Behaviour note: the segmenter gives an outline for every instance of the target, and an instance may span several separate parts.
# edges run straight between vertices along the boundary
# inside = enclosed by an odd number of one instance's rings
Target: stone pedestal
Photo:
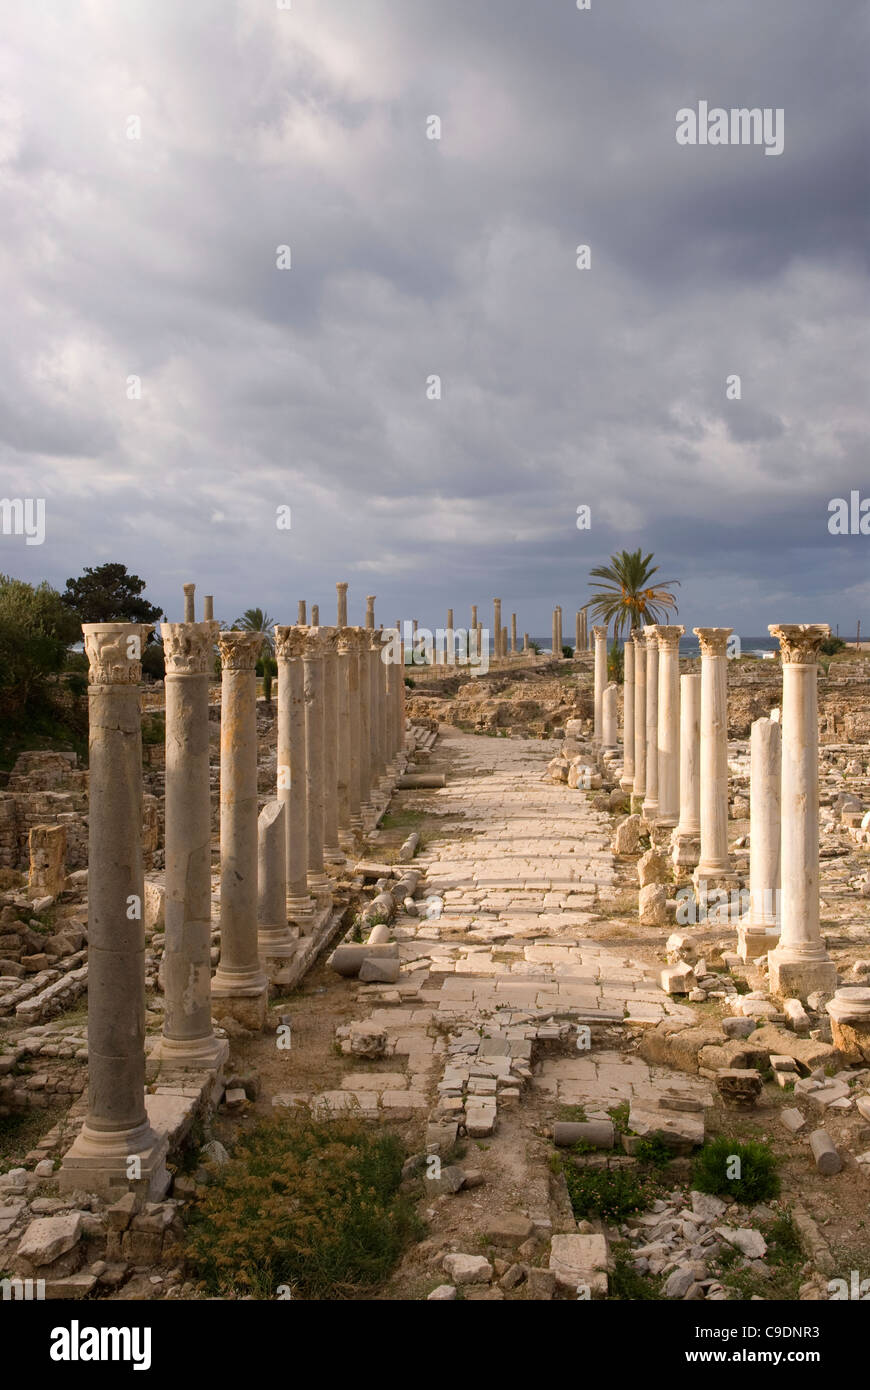
[[[781,941],[769,955],[771,993],[781,998],[795,997],[803,1001],[815,990],[833,994],[837,983],[837,971],[821,939],[819,894],[818,729],[817,666],[820,644],[830,631],[828,625],[771,625],[769,632],[779,639],[783,679],[782,722],[781,841]]]
[[[842,987],[837,990],[833,999],[827,1003],[826,1009],[831,1019],[833,1044],[843,1055],[845,1062],[852,1063],[870,1062],[870,987]]]
[[[262,1031],[266,1015],[268,982],[258,956],[257,925],[258,796],[257,791],[256,684],[255,665],[262,643],[262,634],[227,630],[218,635],[222,669],[220,800],[221,895],[220,900],[221,949],[219,966],[212,983],[213,1015],[230,1030]]]
[[[314,901],[307,891],[307,808],[303,655],[306,629],[292,626],[276,626],[275,631],[278,673],[277,720],[277,799],[284,807],[285,853],[287,910],[292,921],[303,924],[314,910]]]
[[[165,776],[165,943],[163,965],[165,1006],[162,1036],[152,1053],[173,1067],[197,1070],[216,1069],[228,1059],[228,1042],[214,1036],[211,1013],[211,827],[208,688],[218,624],[206,621],[198,623],[162,624],[165,664],[166,731]]]
[[[700,728],[701,675],[689,674],[680,677],[680,800],[679,819],[671,840],[671,856],[675,869],[690,869],[697,865],[700,855]]]
[[[730,890],[736,881],[728,850],[727,677],[727,641],[733,628],[693,628],[700,642],[701,656],[700,775],[701,806],[700,811],[701,839],[700,859],[692,877],[700,898],[715,890]]]
[[[646,787],[646,640],[641,630],[634,630],[631,635],[632,644],[634,648],[634,771],[631,810],[635,813],[641,813]]]
[[[744,961],[752,960],[766,953],[776,945],[779,934],[780,859],[781,818],[780,811],[781,773],[781,724],[765,717],[753,722],[751,729],[750,806],[750,907],[738,926],[738,953]]]
[[[264,807],[258,818],[257,934],[259,953],[267,976],[273,986],[280,986],[288,981],[288,964],[296,954],[299,928],[291,929],[288,923],[286,903],[286,845],[285,804],[275,799]]]
[[[621,789],[629,794],[633,791],[635,748],[635,694],[634,687],[635,653],[634,643],[629,639],[625,642],[623,666],[624,672],[623,695],[623,772],[620,782]],[[578,641],[576,651],[582,650]]]
[[[607,681],[607,626],[594,626],[592,630],[595,642],[594,661],[594,679],[593,694],[594,702],[593,739],[600,748],[603,732],[603,712],[602,708],[603,694]]]
[[[680,707],[679,641],[686,629],[679,625],[657,625],[658,643],[658,808],[656,824],[657,835],[667,844],[678,821],[680,808],[679,783]]]
[[[644,819],[650,827],[658,819],[658,666],[659,658],[657,629],[654,624],[643,629],[646,643],[646,702],[645,719],[646,741],[646,781],[642,812]]]
[[[89,664],[89,845],[88,920],[89,948],[88,1018],[88,1110],[81,1130],[63,1159],[59,1177],[60,1191],[82,1189],[113,1201],[129,1188],[158,1201],[170,1186],[165,1161],[167,1144],[152,1131],[145,1108],[145,1024],[142,832],[141,729],[139,698],[142,647],[151,629],[145,625],[114,623],[83,625],[84,644]]]

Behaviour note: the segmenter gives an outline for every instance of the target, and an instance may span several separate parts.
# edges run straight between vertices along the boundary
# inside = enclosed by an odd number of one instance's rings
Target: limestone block
[[[760,1073],[755,1069],[722,1068],[717,1071],[716,1086],[725,1104],[731,1108],[741,1110],[751,1109],[756,1103],[761,1093],[763,1083]]]
[[[33,825],[28,836],[29,858],[29,890],[32,895],[56,897],[64,888],[66,873],[67,831],[63,824]]]
[[[679,1153],[687,1153],[704,1142],[704,1123],[703,1114],[688,1112],[672,1112],[652,1107],[649,1103],[632,1100],[629,1115],[629,1129],[642,1138],[656,1137]]]
[[[557,756],[548,763],[545,774],[546,779],[552,782],[559,783],[567,783],[570,766],[569,760],[561,756]]]
[[[38,1218],[29,1225],[18,1247],[17,1258],[27,1261],[36,1268],[52,1263],[60,1256],[73,1248],[80,1239],[82,1228],[81,1212],[73,1212],[58,1216]]]
[[[675,932],[669,936],[665,947],[668,960],[670,964],[676,964],[682,962],[694,963],[697,959],[697,949],[694,940],[686,934]]]
[[[664,926],[667,922],[667,893],[663,884],[657,883],[650,883],[640,888],[638,903],[640,925],[649,926]]]
[[[661,988],[670,995],[687,994],[695,985],[696,981],[693,969],[687,962],[681,961],[678,965],[667,967],[661,971],[660,976]]]
[[[637,867],[639,881],[641,888],[650,884],[666,884],[672,881],[669,862],[666,856],[656,849],[650,849],[639,859]]]
[[[575,1295],[580,1287],[588,1287],[591,1294],[606,1295],[608,1287],[607,1274],[608,1255],[605,1237],[598,1233],[589,1235],[570,1234],[552,1236],[549,1267],[555,1277],[557,1286]]]
[[[399,980],[400,970],[400,963],[397,958],[371,957],[365,957],[361,964],[358,978],[365,983],[394,983]]]
[[[165,888],[164,884],[145,879],[144,887],[143,919],[146,931],[165,931]]]
[[[614,833],[612,847],[614,853],[620,855],[629,855],[637,853],[642,832],[643,824],[641,815],[629,815],[619,822]]]
[[[456,1286],[462,1286],[491,1283],[493,1275],[493,1267],[484,1257],[457,1252],[446,1255],[442,1262],[442,1267]]]

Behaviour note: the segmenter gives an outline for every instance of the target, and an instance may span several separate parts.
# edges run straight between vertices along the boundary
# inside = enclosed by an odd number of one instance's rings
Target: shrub
[[[384,1282],[408,1243],[422,1234],[409,1197],[399,1192],[404,1150],[396,1135],[369,1132],[353,1119],[318,1122],[304,1111],[286,1118],[265,1120],[240,1140],[231,1162],[220,1169],[196,1206],[188,1236],[187,1260],[211,1293],[224,1296],[233,1291],[273,1298],[279,1285],[289,1285],[295,1298],[347,1299]]]
[[[563,1169],[575,1217],[585,1219],[591,1216],[599,1217],[608,1222],[619,1223],[648,1208],[657,1195],[658,1187],[654,1180],[642,1175],[635,1168],[598,1168],[583,1166],[578,1167],[569,1161],[563,1161]]]
[[[844,640],[836,636],[829,636],[822,641],[820,645],[820,651],[825,655],[832,656],[843,650],[846,644]]]
[[[731,1196],[740,1203],[753,1204],[775,1197],[780,1190],[780,1181],[776,1171],[776,1157],[768,1146],[760,1141],[740,1142],[721,1135],[701,1149],[693,1164],[693,1182],[698,1191],[723,1196]],[[728,1176],[735,1171],[739,1176]]]

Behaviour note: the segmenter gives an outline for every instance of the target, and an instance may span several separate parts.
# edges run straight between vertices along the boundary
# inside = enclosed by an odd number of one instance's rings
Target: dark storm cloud
[[[194,577],[226,620],[255,603],[286,619],[303,593],[332,615],[335,579],[350,580],[352,619],[374,591],[383,620],[414,614],[431,623],[499,593],[529,631],[548,631],[550,606],[585,602],[589,568],[622,546],[655,551],[663,576],[681,578],[680,621],[730,623],[750,633],[784,617],[852,621],[870,594],[861,539],[827,534],[827,500],[867,481],[866,57],[859,3],[601,3],[582,13],[569,1],[294,0],[289,12],[263,1],[93,4],[33,4],[10,13],[0,68],[0,204],[6,232],[0,283],[9,328],[0,348],[0,492],[46,497],[48,537],[41,548],[0,536],[0,569],[60,583],[84,565],[119,558],[148,578],[153,597],[178,617],[180,582]],[[785,109],[785,150],[677,146],[675,114],[702,101]],[[276,530],[276,506],[292,506],[293,530]],[[741,375],[742,400],[726,401],[725,377]],[[592,506],[592,531],[576,530],[577,505]],[[293,270],[276,270],[276,247],[291,245]],[[592,269],[574,268],[579,243],[592,246]],[[444,399],[427,401],[425,381],[440,374]],[[424,138],[430,114],[444,122],[441,142]],[[130,115],[142,120],[141,140],[126,139]],[[141,376],[142,399],[127,399],[130,376]]]

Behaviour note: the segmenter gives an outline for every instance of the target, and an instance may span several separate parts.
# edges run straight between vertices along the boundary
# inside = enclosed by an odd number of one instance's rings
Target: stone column
[[[267,803],[258,817],[258,879],[257,912],[258,948],[267,976],[273,985],[286,984],[288,963],[296,954],[299,929],[288,925],[286,901],[286,851],[285,804],[276,799]]]
[[[623,652],[624,679],[623,690],[623,774],[620,780],[621,789],[629,794],[633,791],[635,754],[634,748],[635,708],[634,672],[635,668],[635,646],[630,637],[625,642]],[[578,625],[576,651],[581,651],[578,613]]]
[[[447,610],[446,651],[446,664],[451,665],[455,665],[455,646],[454,623],[454,611],[452,608]]]
[[[298,600],[297,626],[307,626],[306,607],[306,600]]]
[[[476,632],[477,652],[479,661],[483,659],[483,628],[481,624],[477,625]],[[487,662],[489,658],[489,654],[487,651],[486,656]]]
[[[213,602],[213,595],[204,595],[203,620],[206,621],[214,621]]]
[[[381,682],[382,664],[380,659],[382,646],[380,634],[377,630],[368,630],[369,648],[367,653],[369,688],[369,701],[370,717],[369,724],[372,801],[383,773],[383,766],[381,754],[381,705],[382,693]]]
[[[351,673],[352,657],[349,634],[351,630],[345,625],[336,629],[337,710],[337,815],[339,843],[344,849],[353,849],[353,836],[351,824],[352,740],[351,715]],[[358,794],[358,763],[357,759],[357,798]]]
[[[561,658],[563,643],[562,618],[562,609],[560,605],[556,605],[557,625],[557,640],[558,654]]]
[[[617,747],[617,710],[618,688],[615,683],[610,683],[605,687],[602,697],[602,751],[614,751]]]
[[[337,627],[342,628],[347,627],[347,600],[348,582],[339,582],[336,584],[337,596]]]
[[[733,628],[693,628],[698,637],[701,651],[700,774],[700,859],[693,875],[696,890],[702,898],[710,890],[729,889],[736,880],[728,851],[728,769],[727,736],[727,641]]]
[[[561,657],[561,648],[559,644],[558,623],[557,611],[555,608],[553,612],[552,625],[551,643],[553,655],[557,657]]]
[[[319,605],[315,604],[311,604],[311,626],[316,628],[320,626],[319,621]]]
[[[365,627],[370,630],[375,628],[375,612],[374,607],[376,595],[370,595],[366,597],[366,612]]]
[[[507,657],[508,649],[508,630],[506,626],[503,626],[501,634],[501,651],[503,659]]]
[[[657,625],[658,652],[658,809],[656,821],[656,833],[665,843],[670,840],[679,818],[680,803],[679,792],[680,706],[679,640],[686,630],[682,625]]]
[[[593,631],[595,642],[594,688],[594,742],[600,746],[602,737],[602,706],[603,692],[607,682],[607,626],[594,626]]]
[[[528,654],[530,650],[529,643],[529,634],[524,632],[523,643],[523,653]]]
[[[309,890],[319,894],[328,890],[329,880],[324,867],[323,840],[324,818],[324,642],[322,630],[311,627],[307,631],[303,657],[306,744],[307,832],[307,877]]]
[[[228,1043],[214,1036],[211,1013],[211,826],[208,685],[218,624],[207,621],[161,624],[165,658],[165,937],[163,972],[165,1005],[162,1035],[152,1054],[173,1067],[216,1070],[228,1057]]]
[[[327,863],[344,864],[346,859],[339,842],[338,809],[338,765],[339,743],[338,710],[339,699],[338,684],[338,657],[337,652],[338,634],[335,628],[320,627],[323,654],[323,680],[324,772],[323,780],[324,794],[324,858]]]
[[[500,650],[502,629],[501,616],[501,599],[496,597],[493,601],[494,617],[493,635],[494,647],[493,656],[496,660],[501,654]]]
[[[183,585],[184,599],[184,619],[185,623],[195,623],[195,583],[187,583]]]
[[[771,993],[779,997],[796,997],[805,1001],[809,992],[835,993],[838,973],[824,946],[820,929],[819,881],[819,829],[817,661],[821,643],[831,632],[827,625],[790,624],[770,626],[769,632],[779,639],[783,682],[782,713],[781,851],[781,932],[779,944],[768,954]]]
[[[511,617],[510,632],[510,647],[511,655],[517,655],[517,617],[516,613],[512,613]]]
[[[361,727],[360,644],[362,629],[355,627],[349,627],[342,630],[340,647],[344,647],[348,664],[347,673],[348,727],[349,747],[348,770],[348,793],[351,834],[354,840],[363,828],[361,805],[363,799],[361,777]]]
[[[636,628],[631,635],[634,652],[634,776],[631,806],[633,812],[638,813],[642,811],[642,803],[646,787],[646,642],[642,630]]]
[[[675,868],[693,868],[698,862],[700,854],[700,733],[701,675],[687,674],[680,677],[680,811],[678,824],[672,836],[671,855]]]
[[[645,716],[646,738],[646,788],[642,808],[643,817],[650,827],[658,818],[658,641],[656,625],[649,625],[643,629],[647,653],[646,676],[646,707]]]
[[[782,725],[768,718],[760,718],[751,724],[750,799],[750,870],[749,909],[738,925],[738,952],[744,961],[755,959],[775,946],[779,931],[781,806]]]
[[[82,1128],[63,1160],[60,1176],[61,1191],[80,1189],[114,1200],[130,1187],[159,1200],[169,1187],[169,1176],[165,1168],[166,1140],[159,1140],[149,1124],[145,1100],[145,1017],[142,834],[141,726],[140,713],[141,647],[151,630],[149,625],[109,623],[83,625],[84,644],[89,664],[89,683],[88,1108]]]
[[[221,894],[220,899],[221,950],[219,965],[211,985],[215,1018],[252,1032],[261,1031],[265,1021],[269,983],[259,960],[257,937],[257,827],[258,805],[257,787],[256,662],[263,642],[260,632],[226,631],[217,634],[222,663],[220,795]]]
[[[370,645],[367,629],[361,628],[357,632],[359,736],[358,748],[361,828],[373,812],[372,795],[371,717],[371,691],[369,675],[370,665]]]
[[[285,808],[284,818],[287,909],[292,921],[300,922],[313,911],[314,903],[308,892],[307,879],[307,807],[305,717],[303,655],[307,630],[297,626],[275,626],[278,674],[277,717],[277,798]]]
[[[478,610],[477,605],[472,605],[471,610],[471,618],[470,631],[478,629]]]

